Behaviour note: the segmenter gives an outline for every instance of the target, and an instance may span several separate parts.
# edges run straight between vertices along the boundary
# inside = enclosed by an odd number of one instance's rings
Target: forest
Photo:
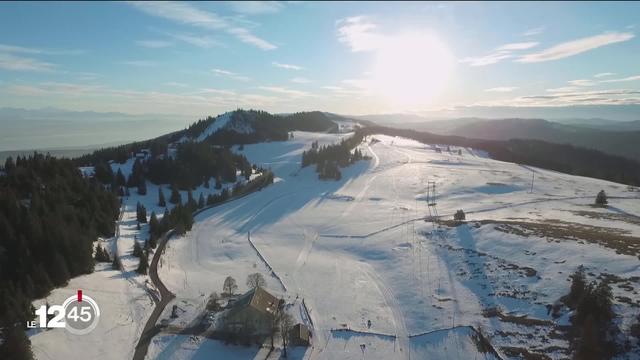
[[[341,180],[341,175],[340,168],[343,168],[357,161],[365,158],[362,153],[356,146],[362,142],[363,138],[362,133],[356,133],[350,137],[344,139],[338,144],[319,146],[317,141],[312,143],[311,150],[303,151],[301,165],[303,168],[312,164],[316,164],[316,170],[320,179],[328,179]],[[353,152],[351,150],[355,148]]]
[[[84,178],[72,161],[35,153],[29,157],[8,158],[0,171],[0,326],[3,330],[0,341],[0,359],[19,358],[17,354],[28,354],[28,340],[24,333],[24,322],[33,316],[31,300],[45,296],[55,287],[65,285],[70,278],[94,271],[93,242],[99,237],[113,236],[120,203],[116,195],[95,180]]]

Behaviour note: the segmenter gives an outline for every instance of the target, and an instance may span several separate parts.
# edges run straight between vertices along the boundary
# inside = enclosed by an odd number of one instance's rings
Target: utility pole
[[[531,188],[530,193],[533,193],[534,180],[535,176],[535,173],[532,169],[532,173]]]

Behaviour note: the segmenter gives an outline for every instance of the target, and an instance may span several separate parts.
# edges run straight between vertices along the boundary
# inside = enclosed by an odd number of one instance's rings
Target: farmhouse
[[[247,335],[266,335],[270,334],[272,327],[274,315],[278,307],[278,299],[261,287],[258,287],[249,291],[240,297],[235,301],[225,317],[224,326],[227,331],[235,333],[241,333]]]

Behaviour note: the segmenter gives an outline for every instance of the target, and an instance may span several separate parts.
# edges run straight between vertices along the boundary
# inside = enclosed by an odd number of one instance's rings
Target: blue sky
[[[156,113],[204,116],[244,106],[275,112],[321,110],[349,114],[408,112],[423,114],[454,114],[458,109],[502,107],[548,107],[605,106],[615,112],[615,106],[640,104],[640,40],[636,34],[640,28],[640,3],[564,3],[481,3],[389,3],[229,2],[207,3],[15,3],[0,3],[0,106],[27,108],[55,107],[72,110],[112,111],[137,114]]]

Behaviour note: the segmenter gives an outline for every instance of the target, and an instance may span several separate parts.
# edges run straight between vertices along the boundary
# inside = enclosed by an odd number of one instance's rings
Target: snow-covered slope
[[[493,358],[489,353],[479,353],[469,326],[482,330],[505,359],[513,348],[522,348],[557,359],[567,358],[568,341],[555,335],[559,326],[568,324],[567,313],[555,320],[546,309],[569,291],[568,276],[582,263],[592,279],[602,274],[612,274],[616,322],[625,333],[638,315],[640,267],[637,250],[640,242],[640,196],[623,185],[492,160],[474,149],[446,149],[446,144],[422,144],[415,141],[379,135],[369,137],[359,148],[372,159],[357,163],[343,170],[342,181],[319,181],[313,167],[300,169],[301,153],[317,140],[321,145],[336,142],[344,135],[296,132],[290,141],[245,145],[242,152],[253,163],[272,169],[277,177],[274,184],[258,192],[199,214],[191,233],[170,240],[159,269],[161,279],[177,297],[174,303],[186,311],[173,323],[184,327],[202,310],[210,292],[221,292],[225,276],[234,276],[242,293],[246,290],[245,279],[248,273],[262,272],[267,280],[267,289],[290,303],[297,319],[313,327],[313,347],[295,350],[289,358],[322,359],[481,359]],[[257,348],[232,347],[200,336],[176,335],[164,332],[153,338],[147,359],[264,359],[267,353]],[[455,210],[464,209],[468,223],[457,227],[445,224],[438,227],[424,219],[435,210],[427,206],[426,190],[431,181],[436,182],[436,208],[442,219],[451,219]],[[604,188],[611,200],[608,208],[591,208],[596,193]],[[92,346],[105,351],[115,345],[106,329],[100,333],[104,342]],[[38,334],[31,338],[43,359],[50,350]],[[638,359],[637,343],[632,341],[630,351],[621,358]],[[625,239],[627,247],[620,246],[613,239]],[[57,337],[61,344],[80,344]],[[155,200],[157,189],[149,187],[151,198]],[[136,331],[121,325],[135,339]],[[306,317],[303,300],[311,318]],[[279,349],[269,357],[279,357]]]

